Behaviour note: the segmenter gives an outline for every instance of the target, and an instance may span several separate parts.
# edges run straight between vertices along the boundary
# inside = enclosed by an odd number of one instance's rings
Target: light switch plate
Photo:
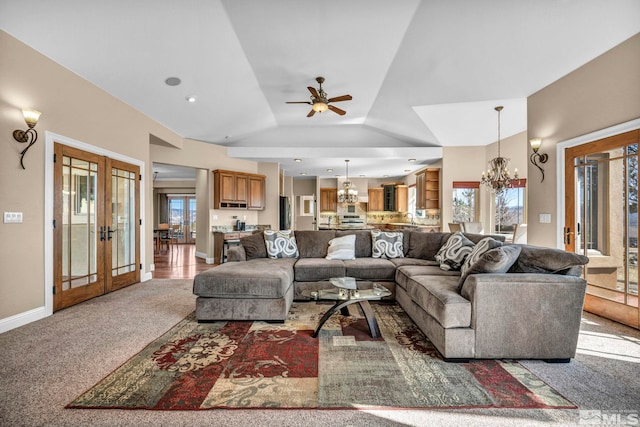
[[[551,223],[551,214],[545,213],[539,215],[539,222],[542,223]]]
[[[4,223],[23,223],[23,213],[21,212],[4,212]]]

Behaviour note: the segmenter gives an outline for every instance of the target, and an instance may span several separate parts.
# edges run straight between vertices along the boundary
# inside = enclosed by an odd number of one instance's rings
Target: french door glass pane
[[[128,171],[112,168],[112,229],[114,230],[112,242],[112,276],[116,276],[135,271],[135,181],[136,177],[134,173]]]
[[[628,231],[627,235],[628,259],[628,304],[638,308],[638,144],[627,146],[627,152],[629,156],[627,159],[627,198],[628,210],[627,215]]]
[[[97,280],[97,262],[96,255],[98,234],[97,225],[97,214],[95,206],[97,187],[97,164],[65,156],[63,160],[63,197],[62,210],[63,223],[62,244],[63,251],[62,262],[62,276],[63,290],[74,288],[90,284]]]

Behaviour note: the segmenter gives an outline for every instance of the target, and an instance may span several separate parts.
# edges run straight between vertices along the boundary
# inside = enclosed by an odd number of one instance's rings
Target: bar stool
[[[234,244],[239,245],[241,240],[237,239],[225,239],[223,242],[222,259],[222,263],[225,263],[227,259],[227,253],[229,248],[231,244]]]

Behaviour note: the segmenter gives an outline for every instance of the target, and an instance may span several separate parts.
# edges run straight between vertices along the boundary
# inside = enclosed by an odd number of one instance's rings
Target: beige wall
[[[640,117],[640,33],[534,94],[528,98],[528,138],[539,137],[543,139],[541,151],[549,154],[549,160],[544,167],[545,171],[545,181],[541,183],[535,177],[539,176],[539,170],[529,163],[529,173],[531,177],[528,194],[529,216],[528,236],[530,244],[555,247],[557,243],[557,229],[564,226],[563,213],[558,210],[557,204],[556,145],[561,142]],[[538,218],[540,213],[550,213],[553,221],[549,224],[540,224]]]
[[[0,248],[0,263],[3,273],[0,289],[0,320],[44,306],[45,257],[52,249],[44,247],[44,172],[45,130],[147,163],[149,134],[159,135],[166,142],[176,146],[182,146],[182,138],[141,113],[8,35],[0,30],[0,50],[2,57],[0,64],[0,135],[4,136],[0,149],[0,201],[3,211],[24,212],[23,224],[0,224],[0,234],[6,244]],[[38,142],[25,155],[25,171],[19,167],[19,152],[25,147],[11,139],[13,129],[26,129],[20,108],[35,108],[43,113],[36,128],[39,134]],[[152,240],[147,239],[145,269],[153,259]],[[145,206],[151,206],[151,179],[145,181]],[[143,222],[151,227],[152,209],[148,208]]]

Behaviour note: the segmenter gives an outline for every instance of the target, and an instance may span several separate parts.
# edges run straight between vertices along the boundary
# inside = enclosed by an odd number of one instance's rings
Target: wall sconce
[[[540,148],[542,142],[542,138],[531,138],[529,142],[533,151],[530,157],[530,162],[534,165],[540,170],[542,174],[542,178],[541,182],[545,181],[544,180],[544,171],[541,165],[547,162],[548,158],[547,154],[540,153],[538,152]]]
[[[22,109],[23,116],[28,127],[28,129],[24,131],[22,130],[14,130],[13,135],[15,140],[20,143],[28,143],[28,145],[25,149],[21,151],[20,164],[23,170],[25,168],[23,162],[23,158],[28,149],[36,142],[37,138],[37,133],[34,128],[36,125],[41,114],[40,112],[32,109]]]

